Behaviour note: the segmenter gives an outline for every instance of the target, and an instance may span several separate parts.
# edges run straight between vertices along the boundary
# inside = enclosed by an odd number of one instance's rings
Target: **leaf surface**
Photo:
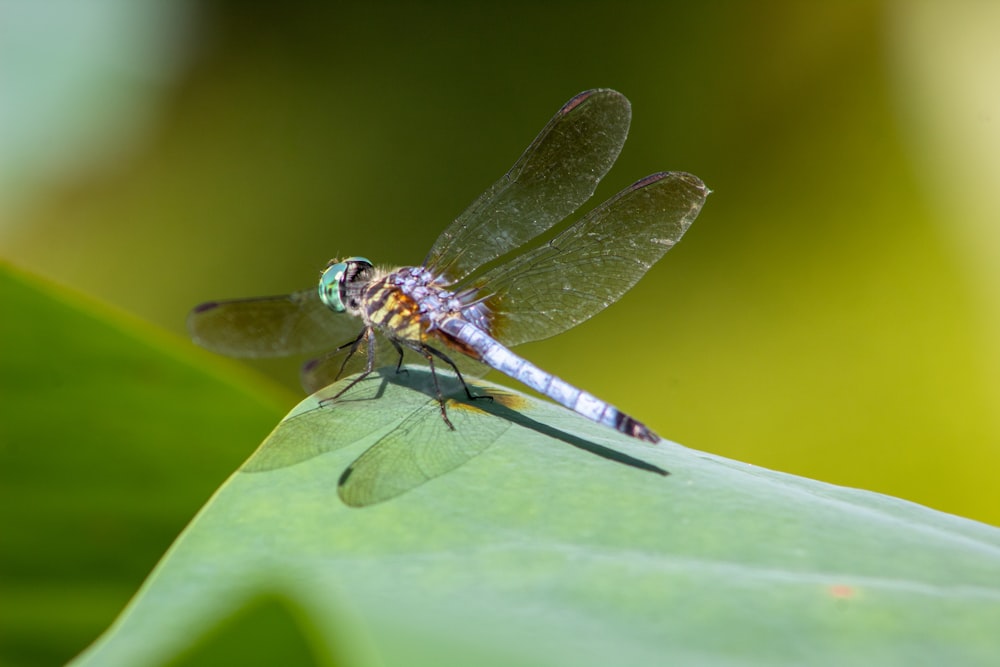
[[[449,405],[449,414],[462,416],[454,435],[443,425],[420,370],[372,377],[333,403],[312,396],[297,407],[242,470],[231,477],[183,534],[114,627],[76,665],[144,665],[182,650],[200,633],[227,618],[260,591],[279,591],[307,610],[327,656],[350,654],[352,664],[420,665],[789,664],[991,664],[1000,654],[1000,530],[885,496],[814,482],[701,453],[675,444],[644,445],[557,407],[484,382],[474,388],[501,397],[496,408]],[[366,475],[390,485],[399,471],[371,453],[402,427],[417,460],[430,455],[441,439],[466,432],[475,444],[464,460],[377,504],[352,508],[337,495],[343,472],[369,459]],[[424,429],[406,431],[405,425],[429,409]],[[309,428],[284,429],[310,413]]]

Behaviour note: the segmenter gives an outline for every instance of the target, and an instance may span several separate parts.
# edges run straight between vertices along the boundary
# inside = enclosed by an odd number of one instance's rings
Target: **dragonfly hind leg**
[[[489,395],[474,395],[471,391],[457,365],[446,355],[439,350],[425,345],[426,351],[438,357],[447,363],[455,372],[462,385],[467,397],[472,400],[486,399],[492,401],[493,397]]]
[[[435,366],[434,357],[437,357],[447,363],[455,372],[462,385],[467,396],[470,400],[485,399],[493,400],[493,396],[485,395],[473,395],[460,371],[453,361],[446,355],[440,351],[425,344],[421,344],[415,347],[427,360],[431,375],[442,418],[449,428],[454,431],[455,429],[447,414],[445,397],[441,390]]]
[[[455,431],[455,427],[447,416],[446,404],[444,396],[440,388],[437,375],[434,364],[434,356],[431,348],[422,345],[420,351],[425,357],[428,363],[432,379],[437,400],[439,404],[441,417],[444,421],[450,430]]]

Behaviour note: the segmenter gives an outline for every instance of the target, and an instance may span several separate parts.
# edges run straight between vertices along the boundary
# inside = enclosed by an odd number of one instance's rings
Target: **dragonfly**
[[[473,394],[464,378],[481,376],[493,368],[583,416],[641,441],[656,443],[661,438],[642,422],[515,354],[510,347],[555,336],[599,313],[629,290],[682,236],[699,213],[710,191],[699,178],[685,172],[660,172],[640,179],[562,230],[554,229],[589,199],[618,156],[626,140],[631,118],[631,105],[623,95],[611,89],[593,89],[574,96],[551,119],[510,169],[441,232],[421,265],[385,269],[358,255],[330,261],[321,272],[317,287],[287,295],[207,302],[192,309],[187,326],[195,343],[226,356],[257,358],[328,352],[302,366],[302,384],[310,394],[356,372],[355,377],[330,400],[336,400],[388,360],[402,373],[405,358],[422,359],[429,366],[441,420],[454,431],[435,369],[442,363],[456,374],[469,399],[489,398]]]

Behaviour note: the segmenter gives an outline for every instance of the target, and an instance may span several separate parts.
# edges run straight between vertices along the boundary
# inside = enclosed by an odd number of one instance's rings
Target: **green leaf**
[[[311,621],[301,623],[301,637],[315,639],[316,660],[358,665],[855,664],[995,664],[1000,654],[1000,530],[888,497],[823,484],[715,457],[666,442],[653,446],[639,443],[560,408],[484,382],[473,389],[496,396],[494,402],[449,400],[448,411],[457,431],[446,429],[424,373],[412,368],[407,374],[382,373],[363,381],[337,400],[312,396],[290,413],[243,469],[232,476],[184,532],[118,622],[74,665],[150,665],[187,651],[209,629],[225,624],[261,593],[283,596]],[[265,641],[257,632],[242,637],[249,644]],[[358,497],[349,488],[359,478]]]
[[[646,446],[554,406],[493,385],[476,384],[495,401],[449,400],[454,433],[445,428],[422,370],[376,375],[333,402],[307,398],[204,506],[110,629],[75,664],[275,664],[277,655],[297,664],[469,665],[640,664],[995,664],[1000,656],[1000,530],[884,496],[839,488],[730,461],[668,443]],[[0,269],[0,361],[3,414],[0,420],[0,587],[3,662],[51,664],[96,633],[127,598],[154,558],[223,477],[238,466],[276,417],[263,387],[205,354],[186,359],[176,342],[64,291]],[[234,384],[226,385],[201,368],[226,366]]]
[[[278,400],[248,374],[229,373],[250,389],[244,390],[227,385],[182,357],[178,341],[92,301],[0,265],[0,516],[0,664],[62,664],[84,649],[117,615],[184,525],[280,416]]]

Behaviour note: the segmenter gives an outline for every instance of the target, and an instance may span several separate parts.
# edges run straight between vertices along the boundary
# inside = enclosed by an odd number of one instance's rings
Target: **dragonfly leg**
[[[487,399],[492,401],[494,397],[487,395],[476,395],[472,394],[461,372],[455,363],[446,355],[440,351],[432,347],[424,345],[424,347],[427,351],[445,361],[454,370],[464,389],[467,396],[470,400]]]
[[[399,356],[396,368],[396,373],[408,373],[408,369],[403,369],[402,366],[404,359],[404,353],[403,349],[399,343],[395,340],[390,338],[390,341],[398,353]]]
[[[355,339],[339,346],[332,354],[339,352],[347,347],[351,348],[347,355],[346,355],[336,376],[335,379],[340,379],[348,362],[357,351],[360,346],[362,340],[368,335],[369,341],[369,352],[373,349],[372,343],[373,337],[370,328],[365,327]],[[369,354],[369,367],[372,362],[371,354]]]
[[[417,348],[426,359],[428,363],[437,399],[439,403],[442,418],[451,431],[456,430],[447,415],[445,398],[440,388],[434,362],[434,354],[440,355],[440,353],[426,345],[421,345]]]
[[[344,345],[337,349],[342,349],[350,345],[352,349],[348,356],[348,358],[356,352],[363,338],[367,335],[368,345],[368,350],[366,366],[364,370],[345,387],[328,399],[324,399],[320,402],[321,406],[333,401],[340,397],[364,379],[374,371],[375,359],[375,338],[373,333],[370,328],[366,328],[353,342]],[[344,367],[343,363],[340,372],[343,372]]]

